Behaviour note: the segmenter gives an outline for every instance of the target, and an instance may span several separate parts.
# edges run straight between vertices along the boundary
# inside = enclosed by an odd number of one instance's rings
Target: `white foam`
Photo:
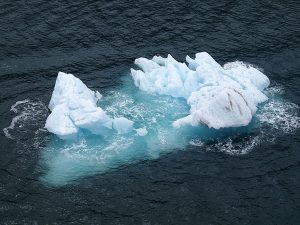
[[[193,146],[201,147],[205,144],[204,143],[201,139],[194,139],[190,140],[189,144]]]
[[[274,129],[278,131],[281,131],[287,134],[295,131],[295,130],[300,128],[300,118],[298,114],[299,108],[299,106],[293,103],[287,102],[280,100],[272,100],[263,106],[261,112],[257,114],[257,116],[261,123],[269,125],[272,129]]]
[[[283,95],[285,91],[283,86],[277,84],[275,85],[274,85],[270,87],[268,87],[265,91],[265,92],[269,97],[274,96],[276,96]]]
[[[258,136],[250,137],[249,140],[243,140],[239,142],[235,143],[232,138],[228,138],[223,140],[219,140],[217,143],[212,145],[207,148],[208,151],[216,151],[223,152],[230,155],[241,155],[249,153],[250,151],[261,143],[263,136],[259,135]]]
[[[27,119],[29,114],[24,112],[19,115],[15,116],[12,120],[9,126],[3,129],[3,131],[6,137],[11,139],[15,139],[14,138],[10,133],[10,130],[13,130],[18,122],[21,120],[25,120]],[[20,126],[22,126],[21,124]]]
[[[15,113],[19,112],[18,111],[18,108],[17,107],[22,104],[30,102],[30,100],[29,99],[25,99],[25,100],[18,101],[14,104],[12,105],[10,110],[14,112]]]
[[[24,100],[18,101],[14,104],[12,105],[10,110],[16,114],[18,114],[14,117],[13,117],[11,122],[9,126],[3,129],[3,131],[6,137],[12,139],[20,139],[22,135],[23,134],[30,132],[35,132],[30,130],[30,128],[33,129],[33,127],[37,126],[38,128],[40,122],[47,114],[47,109],[45,105],[41,102],[39,101],[35,102],[30,100],[31,99],[26,99]]]

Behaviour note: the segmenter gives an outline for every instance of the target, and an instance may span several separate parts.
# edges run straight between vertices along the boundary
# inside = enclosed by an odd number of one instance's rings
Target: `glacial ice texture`
[[[221,128],[246,126],[250,123],[253,116],[256,113],[258,104],[264,102],[269,98],[262,92],[270,83],[268,78],[259,70],[249,65],[239,62],[225,64],[222,68],[207,52],[196,53],[195,60],[187,56],[186,58],[187,64],[178,62],[170,55],[166,58],[155,56],[150,60],[145,58],[139,58],[135,60],[135,64],[142,70],[131,69],[131,74],[134,80],[135,85],[144,91],[161,95],[168,95],[174,97],[181,97],[185,99],[190,107],[190,111],[189,115],[178,119],[173,123],[173,127],[178,128],[184,125],[189,125],[196,126],[200,124],[206,124],[208,127],[217,129]]]
[[[106,113],[101,108],[97,106],[97,102],[102,98],[101,94],[97,91],[95,92],[89,89],[82,81],[71,74],[67,74],[59,71],[52,96],[49,104],[49,108],[52,112],[47,119],[45,127],[48,131],[57,135],[63,139],[73,138],[79,131],[79,129],[84,129],[89,131],[94,134],[101,134],[103,135],[109,132],[109,130],[115,129],[119,133],[123,133],[130,132],[132,129],[133,122],[123,117],[117,118],[112,118],[106,115]]]

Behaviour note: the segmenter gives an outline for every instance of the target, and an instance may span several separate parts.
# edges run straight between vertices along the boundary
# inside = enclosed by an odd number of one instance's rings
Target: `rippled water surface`
[[[164,224],[300,224],[300,114],[299,110],[300,100],[300,1],[270,1],[128,1],[4,1],[0,3],[0,123],[0,192],[0,224]],[[100,91],[104,97],[102,105],[111,115],[117,114],[116,108],[129,116],[139,116],[139,110],[146,110],[143,105],[130,106],[137,96],[143,98],[131,85],[129,72],[135,58],[170,54],[180,61],[201,51],[207,51],[221,64],[237,60],[249,63],[262,69],[272,82],[266,93],[270,100],[262,105],[250,125],[242,130],[224,131],[213,138],[193,136],[185,143],[177,138],[169,143],[174,148],[169,148],[162,154],[155,151],[157,142],[153,142],[151,157],[136,157],[140,160],[127,161],[104,172],[94,168],[99,164],[99,151],[93,154],[86,146],[97,145],[97,137],[92,145],[81,140],[72,144],[61,144],[59,140],[44,129],[45,121],[49,113],[47,108],[58,71],[72,73],[81,79],[89,88]],[[84,163],[83,170],[77,170],[77,179],[64,179],[63,185],[50,184],[57,180],[57,174],[68,167],[53,167],[52,162],[63,156],[73,160],[79,153],[81,158],[77,167]],[[155,103],[174,107],[180,101],[169,98],[157,99],[152,96]],[[116,140],[116,146],[123,146],[128,140]],[[123,90],[130,87],[129,96]],[[162,132],[162,137],[174,135]],[[83,148],[88,154],[82,153]],[[151,108],[150,112],[158,109]]]

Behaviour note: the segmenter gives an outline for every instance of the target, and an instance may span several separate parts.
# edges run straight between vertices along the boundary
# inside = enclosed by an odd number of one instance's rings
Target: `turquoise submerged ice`
[[[196,139],[217,138],[227,136],[236,131],[236,128],[229,128],[243,126],[242,130],[252,129],[248,125],[256,111],[258,104],[267,100],[267,96],[262,91],[270,84],[268,78],[258,70],[248,65],[238,62],[226,64],[222,68],[208,53],[197,53],[195,59],[187,58],[188,65],[178,62],[169,55],[167,58],[155,57],[151,60],[140,58],[134,62],[143,70],[131,70],[131,76],[126,75],[122,77],[122,84],[117,90],[106,90],[102,96],[99,92],[91,90],[77,78],[70,74],[59,73],[49,106],[51,113],[46,122],[46,128],[60,138],[52,137],[42,154],[42,161],[46,169],[41,179],[51,185],[63,185],[82,177],[104,172],[130,163],[134,163],[140,160],[157,158],[162,154],[177,149],[181,149]]]

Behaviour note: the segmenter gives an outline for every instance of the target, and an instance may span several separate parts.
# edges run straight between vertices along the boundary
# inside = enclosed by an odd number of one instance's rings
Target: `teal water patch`
[[[123,116],[133,121],[135,130],[129,133],[123,134],[119,134],[115,132],[110,132],[101,136],[92,134],[82,129],[76,139],[67,141],[60,139],[53,135],[47,145],[41,152],[41,163],[46,172],[40,179],[48,185],[59,186],[67,184],[81,177],[102,173],[115,168],[142,160],[147,159],[156,159],[161,155],[176,150],[183,149],[190,144],[198,144],[210,140],[219,140],[226,139],[234,134],[247,133],[255,126],[256,122],[242,128],[210,129],[206,125],[196,127],[186,126],[176,129],[172,125],[173,121],[189,114],[189,107],[184,99],[161,95],[149,94],[140,90],[134,86],[130,76],[123,76],[122,84],[118,90],[109,90],[103,94],[103,98],[98,103],[101,108],[109,115],[115,117]],[[137,131],[142,131],[142,136],[139,135]]]

